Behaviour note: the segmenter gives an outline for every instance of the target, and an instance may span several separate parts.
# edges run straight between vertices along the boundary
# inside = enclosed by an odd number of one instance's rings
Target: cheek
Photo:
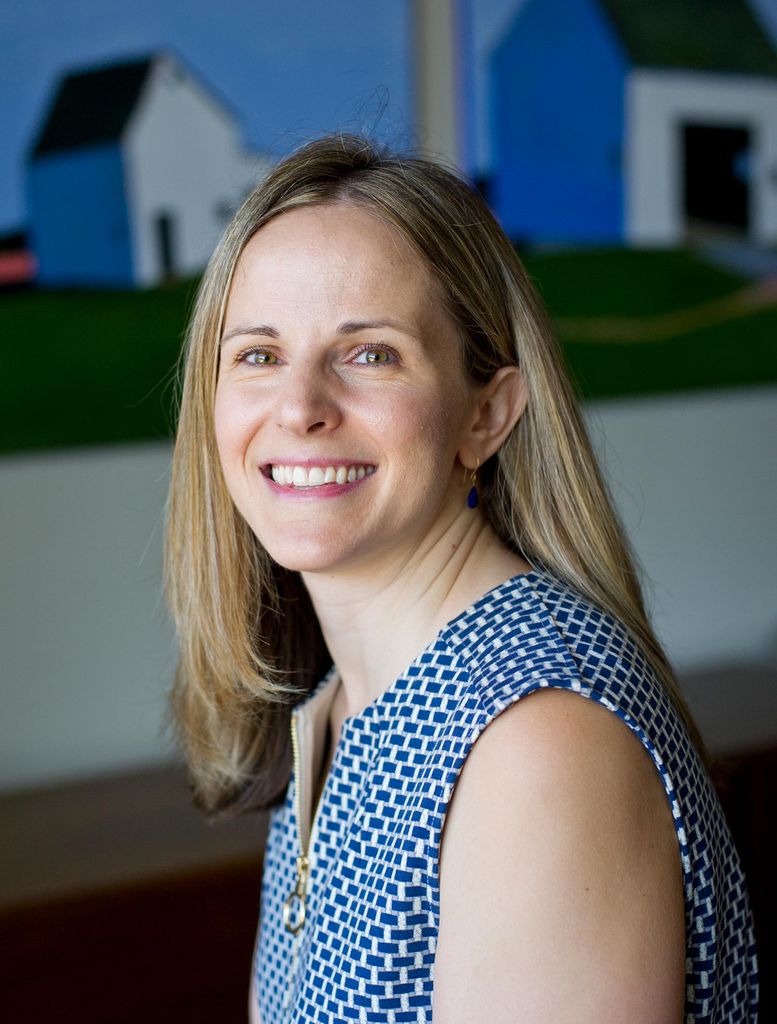
[[[217,388],[216,397],[214,405],[214,427],[216,443],[223,469],[227,475],[230,461],[230,455],[235,445],[235,428],[233,412],[221,391]]]
[[[240,390],[219,385],[216,390],[214,406],[214,425],[216,441],[222,463],[225,467],[243,454],[256,429],[258,412],[255,402],[249,400],[249,396]]]
[[[470,409],[470,395],[466,392],[461,380],[457,377],[438,382],[433,391],[414,404],[413,411],[408,411],[407,420],[408,433],[415,433],[426,441],[428,445],[442,450],[456,452],[459,446]]]
[[[439,473],[454,463],[462,439],[468,406],[458,380],[449,387],[425,388],[418,391],[395,394],[385,403],[363,405],[358,418],[378,437],[384,438],[393,457],[406,473],[427,474],[432,468]]]

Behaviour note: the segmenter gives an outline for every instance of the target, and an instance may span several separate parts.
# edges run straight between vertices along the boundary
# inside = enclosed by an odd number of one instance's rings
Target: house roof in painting
[[[602,6],[609,16],[633,62],[640,66],[682,68],[764,75],[777,75],[777,52],[745,0],[617,0],[601,0]]]
[[[112,142],[120,137],[135,107],[153,64],[152,56],[139,59],[69,73],[62,78],[32,151],[33,157],[81,146]]]

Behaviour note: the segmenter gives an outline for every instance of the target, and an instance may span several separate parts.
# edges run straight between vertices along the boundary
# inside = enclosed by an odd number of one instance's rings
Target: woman
[[[634,566],[609,503],[545,317],[514,252],[482,201],[459,179],[432,163],[387,155],[362,138],[332,137],[313,143],[278,165],[247,200],[228,229],[203,279],[190,330],[170,504],[167,581],[183,647],[174,703],[199,802],[210,812],[272,806],[251,997],[251,1017],[266,1024],[293,1021],[583,1022],[754,1021],[757,993],[752,931],[742,873],[667,661],[646,620]]]

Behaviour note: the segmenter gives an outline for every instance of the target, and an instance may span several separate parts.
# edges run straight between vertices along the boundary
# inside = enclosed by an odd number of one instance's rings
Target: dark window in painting
[[[173,215],[169,213],[163,213],[156,216],[155,221],[155,228],[158,264],[160,276],[167,280],[172,279],[176,273],[175,246],[175,224]]]
[[[683,124],[682,129],[684,169],[684,210],[689,228],[711,226],[747,232],[749,228],[749,198],[751,174],[751,131],[741,127],[726,127],[704,124]]]

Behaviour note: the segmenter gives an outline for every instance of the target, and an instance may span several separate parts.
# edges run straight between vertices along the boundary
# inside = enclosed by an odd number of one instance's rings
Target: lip
[[[336,457],[325,459],[301,459],[277,457],[268,459],[260,465],[261,473],[267,475],[273,465],[281,465],[298,466],[306,468],[334,466],[360,466],[375,465],[368,459],[361,460],[351,457]]]

